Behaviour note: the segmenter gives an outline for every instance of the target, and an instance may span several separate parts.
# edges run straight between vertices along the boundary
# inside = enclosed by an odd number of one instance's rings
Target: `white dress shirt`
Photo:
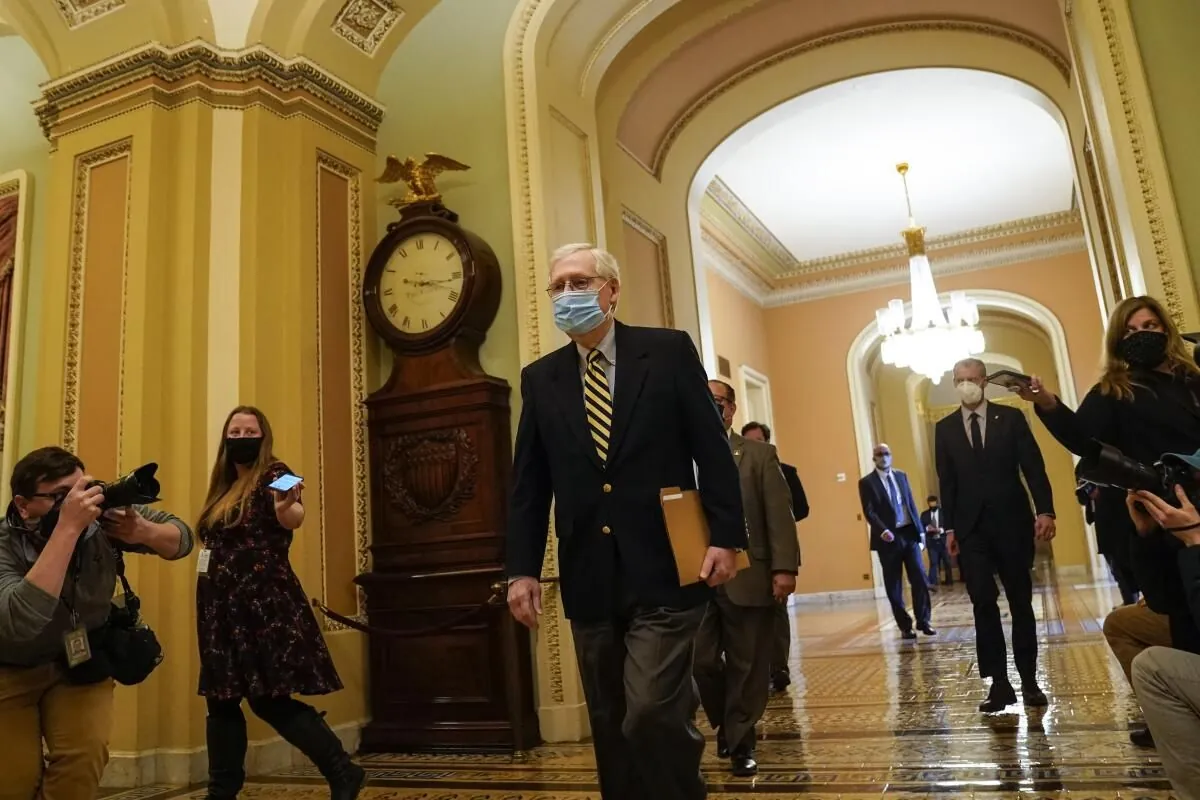
[[[909,516],[904,496],[895,478],[893,469],[883,470],[877,468],[876,472],[883,484],[890,503],[895,498],[899,506],[899,515],[896,522],[896,527],[900,528],[914,523]]]

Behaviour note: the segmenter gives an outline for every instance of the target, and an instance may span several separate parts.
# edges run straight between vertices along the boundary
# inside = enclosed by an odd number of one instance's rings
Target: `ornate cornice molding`
[[[990,241],[1000,238],[1033,234],[1067,226],[1080,225],[1083,217],[1077,208],[1033,217],[1023,218],[925,239],[927,250],[932,253]],[[809,275],[887,260],[904,258],[908,255],[904,243],[899,244],[848,252],[828,257],[798,262],[794,269],[779,276],[784,279]]]
[[[745,256],[727,245],[706,225],[702,225],[701,230],[702,249],[700,255],[703,265],[713,269],[745,296],[761,306],[765,306],[773,291],[773,287],[757,275]]]
[[[853,28],[824,35],[797,43],[740,70],[711,87],[690,104],[669,127],[656,147],[650,164],[646,164],[636,155],[633,159],[660,181],[668,151],[691,121],[716,100],[747,80],[764,71],[798,56],[825,47],[875,36],[911,32],[956,32],[977,34],[1006,40],[1032,50],[1052,63],[1065,80],[1070,81],[1070,61],[1046,41],[1023,32],[989,23],[964,20],[908,20]]]
[[[381,44],[405,13],[393,0],[347,0],[335,17],[332,28],[334,34],[338,36],[369,57],[374,57]]]
[[[127,0],[55,0],[55,5],[63,18],[68,28],[73,30],[101,17],[119,10],[125,6]]]
[[[799,263],[797,259],[723,180],[718,176],[711,181],[706,190],[708,197],[730,216],[744,232],[776,260],[783,271],[789,271],[795,269]]]
[[[219,108],[243,108],[257,104],[285,117],[302,114],[371,152],[385,111],[380,105],[306,58],[284,59],[262,45],[238,51],[223,51],[206,42],[199,41],[173,48],[149,44],[43,85],[43,97],[33,106],[46,136],[53,146],[58,137],[150,103],[169,108],[197,101]]]
[[[782,306],[893,285],[903,285],[909,280],[908,265],[902,262],[884,267],[812,280],[793,286],[782,286],[767,282],[757,275],[745,256],[730,248],[706,226],[702,226],[702,258],[705,265],[715,270],[742,294],[764,308]],[[1053,257],[1086,250],[1086,239],[1081,231],[1005,243],[930,259],[935,277],[993,268]]]
[[[934,276],[938,277],[1044,259],[1086,250],[1086,239],[1080,231],[1061,235],[953,254],[930,261]],[[909,279],[908,264],[902,263],[894,266],[811,281],[799,286],[776,290],[767,300],[765,307],[772,307],[852,293],[885,286],[906,284]]]

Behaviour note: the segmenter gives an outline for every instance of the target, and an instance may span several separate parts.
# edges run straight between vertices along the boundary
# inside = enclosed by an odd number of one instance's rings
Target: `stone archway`
[[[1078,397],[1065,330],[1060,320],[1049,308],[1032,298],[1006,291],[981,289],[968,291],[968,296],[976,302],[981,311],[1000,311],[1016,316],[1028,322],[1049,340],[1062,401],[1070,407],[1077,407]],[[868,390],[871,382],[867,369],[868,360],[881,341],[877,326],[871,321],[856,337],[848,350],[846,365],[860,473],[865,474],[873,467],[870,457],[871,447],[871,418],[868,400]],[[1084,521],[1084,529],[1086,533],[1090,567],[1093,575],[1103,575],[1106,568],[1097,550],[1094,529]],[[876,594],[881,591],[881,577],[876,566],[875,575]],[[941,299],[948,303],[948,294]]]

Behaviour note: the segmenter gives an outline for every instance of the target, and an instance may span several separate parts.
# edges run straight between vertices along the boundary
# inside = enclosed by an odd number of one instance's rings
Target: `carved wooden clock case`
[[[394,353],[393,371],[386,385],[367,399],[371,473],[373,570],[357,579],[365,591],[371,626],[387,630],[427,629],[459,616],[489,598],[493,583],[503,580],[504,531],[511,459],[510,386],[503,380],[484,373],[477,354],[498,309],[502,282],[495,254],[483,240],[457,225],[457,215],[435,202],[406,207],[374,252],[364,274],[363,299],[368,319]],[[425,750],[525,750],[540,742],[533,700],[529,639],[502,603],[449,628],[414,637],[370,636],[370,700],[372,719],[363,731],[362,750],[374,752]]]

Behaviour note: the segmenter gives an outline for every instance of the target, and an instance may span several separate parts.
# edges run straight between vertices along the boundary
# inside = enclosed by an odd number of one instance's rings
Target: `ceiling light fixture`
[[[885,338],[880,349],[883,363],[902,368],[909,368],[936,383],[960,360],[983,352],[985,345],[983,333],[978,329],[979,315],[976,303],[963,292],[951,292],[948,310],[943,308],[934,283],[931,267],[925,252],[925,228],[915,226],[906,178],[909,167],[907,163],[899,163],[896,168],[904,184],[909,224],[902,234],[908,248],[911,297],[911,315],[906,317],[904,300],[892,299],[887,306],[875,311],[879,334]]]

